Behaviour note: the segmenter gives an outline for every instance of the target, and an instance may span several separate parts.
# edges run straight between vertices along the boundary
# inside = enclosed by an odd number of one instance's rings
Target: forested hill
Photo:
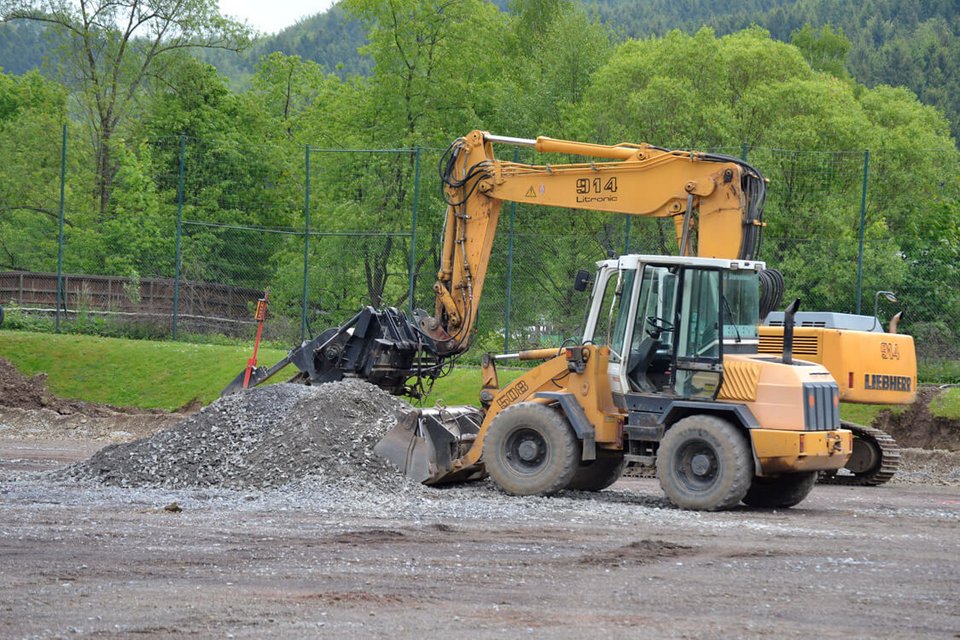
[[[845,67],[856,80],[871,87],[881,84],[909,87],[924,103],[939,107],[949,119],[955,140],[960,137],[960,10],[955,0],[747,0],[731,3],[714,0],[594,0],[600,20],[629,38],[661,35],[674,28],[692,33],[704,25],[712,27],[720,36],[755,24],[764,27],[777,39],[788,42],[807,24],[818,31],[828,25],[842,32],[850,44],[845,60]]]
[[[817,33],[828,24],[843,34],[832,42],[832,51],[807,52],[824,57],[823,63],[837,63],[859,82],[871,87],[881,84],[909,87],[925,103],[939,107],[949,119],[955,139],[960,137],[960,12],[953,0],[745,0],[734,3],[718,0],[498,0],[496,4],[524,10],[567,1],[581,3],[621,38],[657,36],[676,28],[691,33],[706,25],[722,35],[756,24],[770,31],[774,38],[789,42],[797,31],[809,24]],[[366,28],[337,5],[327,12],[305,19],[275,35],[260,39],[243,55],[224,52],[205,53],[203,57],[230,78],[234,86],[242,86],[264,56],[276,50],[316,62],[342,77],[370,72],[371,62],[356,51],[365,43]],[[17,75],[38,66],[52,45],[34,24],[0,24],[0,67]],[[832,41],[819,38],[820,47]]]

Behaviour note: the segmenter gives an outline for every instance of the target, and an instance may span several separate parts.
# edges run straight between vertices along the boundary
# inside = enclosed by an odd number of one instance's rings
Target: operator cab
[[[723,353],[757,353],[759,310],[759,273],[765,266],[760,262],[686,257],[627,255],[617,259],[600,262],[584,338],[585,342],[610,345],[610,356],[608,372],[614,396],[649,395],[660,397],[714,399],[722,385]]]

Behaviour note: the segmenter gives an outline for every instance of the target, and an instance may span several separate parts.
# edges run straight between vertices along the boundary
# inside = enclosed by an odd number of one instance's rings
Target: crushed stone
[[[107,446],[89,458],[53,473],[56,479],[91,480],[110,486],[128,487],[268,489],[306,481],[331,485],[351,485],[368,489],[396,489],[398,485],[412,484],[391,465],[375,456],[372,448],[396,422],[398,417],[411,409],[410,405],[372,385],[355,379],[312,387],[294,384],[270,385],[220,399],[171,428],[133,442]]]

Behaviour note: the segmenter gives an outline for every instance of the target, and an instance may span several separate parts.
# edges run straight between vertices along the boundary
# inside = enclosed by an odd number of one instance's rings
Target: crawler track
[[[892,437],[879,429],[848,422],[841,422],[842,428],[852,430],[854,437],[854,452],[849,463],[853,468],[846,467],[838,472],[821,474],[820,483],[862,486],[876,486],[886,483],[896,474],[900,459],[900,448]]]

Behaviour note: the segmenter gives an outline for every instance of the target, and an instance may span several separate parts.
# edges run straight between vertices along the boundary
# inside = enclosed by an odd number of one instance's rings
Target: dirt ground
[[[0,638],[259,637],[452,637],[837,638],[960,638],[960,452],[907,449],[903,476],[877,489],[819,485],[805,502],[791,510],[739,509],[721,513],[686,512],[669,507],[655,479],[625,479],[600,494],[566,492],[554,498],[507,497],[487,482],[440,490],[405,486],[373,492],[308,480],[269,490],[125,488],[52,481],[45,472],[88,457],[106,444],[131,441],[177,423],[183,416],[60,414],[49,408],[0,408]]]

